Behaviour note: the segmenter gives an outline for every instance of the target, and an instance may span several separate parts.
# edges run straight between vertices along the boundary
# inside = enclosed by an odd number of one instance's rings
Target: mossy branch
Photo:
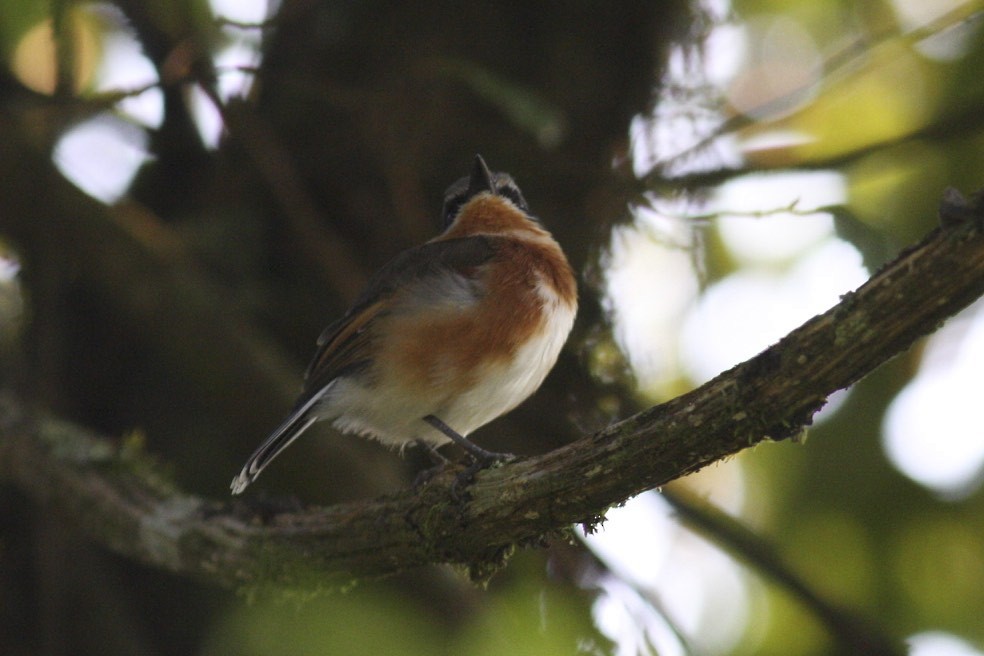
[[[51,512],[59,511],[108,548],[148,564],[231,587],[282,586],[307,590],[343,586],[361,577],[380,576],[435,562],[465,565],[479,578],[494,570],[514,546],[535,544],[578,523],[596,524],[608,508],[765,440],[782,440],[802,432],[830,394],[852,384],[984,294],[984,217],[980,195],[969,202],[950,190],[941,205],[942,226],[902,254],[830,310],[806,322],[770,348],[689,393],[540,456],[523,458],[478,474],[465,503],[453,502],[449,487],[457,471],[443,471],[420,488],[360,502],[298,511],[275,512],[250,502],[212,501],[176,491],[147,460],[77,427],[44,417],[32,417],[10,397],[0,398],[0,479],[16,485]]]

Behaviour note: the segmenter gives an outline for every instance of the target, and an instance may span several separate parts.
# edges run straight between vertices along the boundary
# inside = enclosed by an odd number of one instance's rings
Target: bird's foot
[[[512,454],[487,451],[483,449],[483,456],[478,457],[474,454],[470,454],[472,462],[456,476],[451,486],[451,496],[458,503],[466,500],[466,490],[474,481],[475,475],[480,471],[513,460],[517,457]]]
[[[433,415],[427,415],[423,420],[460,446],[467,452],[473,462],[456,477],[451,488],[452,497],[458,502],[464,499],[463,490],[472,483],[477,472],[499,463],[509,461],[516,457],[512,454],[489,451],[477,445],[458,433],[439,418]]]
[[[432,463],[432,466],[419,472],[414,479],[413,488],[416,490],[422,487],[437,475],[444,471],[451,462],[438,452],[434,446],[419,439],[416,443],[426,452]]]

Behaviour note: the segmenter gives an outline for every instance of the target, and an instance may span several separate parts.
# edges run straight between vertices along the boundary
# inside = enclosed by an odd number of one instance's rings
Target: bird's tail
[[[315,422],[320,418],[311,410],[322,399],[325,389],[295,409],[291,414],[254,452],[247,461],[239,474],[233,480],[231,484],[231,491],[233,495],[238,495],[257,478],[264,468],[268,465],[285,449]]]

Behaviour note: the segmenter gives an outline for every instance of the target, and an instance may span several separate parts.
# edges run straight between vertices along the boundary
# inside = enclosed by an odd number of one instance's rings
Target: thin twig
[[[733,556],[751,566],[755,571],[772,580],[797,598],[818,618],[825,624],[833,637],[840,643],[845,653],[864,654],[868,656],[900,656],[905,653],[901,645],[884,634],[880,628],[826,599],[790,568],[773,547],[740,522],[708,503],[700,501],[693,495],[678,489],[664,489],[662,496],[676,511],[682,522],[706,537]]]
[[[893,28],[883,30],[873,35],[860,38],[843,47],[823,61],[812,75],[806,77],[811,80],[821,80],[796,87],[776,98],[772,98],[745,112],[730,117],[687,149],[655,163],[652,172],[647,177],[655,182],[662,178],[662,172],[673,165],[702,151],[721,136],[734,133],[743,128],[761,121],[762,117],[786,107],[792,102],[808,93],[814,87],[824,84],[829,85],[838,75],[842,76],[863,57],[870,56],[874,49],[883,45],[891,39],[899,39],[910,45],[974,19],[984,6],[984,2],[977,0],[956,7],[926,24],[903,33]]]

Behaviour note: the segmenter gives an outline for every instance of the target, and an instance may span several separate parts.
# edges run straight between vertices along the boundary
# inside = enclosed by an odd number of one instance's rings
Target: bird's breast
[[[406,308],[389,316],[377,363],[379,387],[401,389],[461,433],[467,433],[518,404],[536,389],[554,364],[572,326],[576,309],[573,276],[558,247],[552,245],[561,260],[555,261],[549,244],[529,244],[519,240],[498,240],[495,257],[482,267],[474,283],[475,295],[461,295],[458,302],[435,302]],[[557,285],[557,281],[569,275],[570,286]],[[447,415],[451,406],[458,411]]]

